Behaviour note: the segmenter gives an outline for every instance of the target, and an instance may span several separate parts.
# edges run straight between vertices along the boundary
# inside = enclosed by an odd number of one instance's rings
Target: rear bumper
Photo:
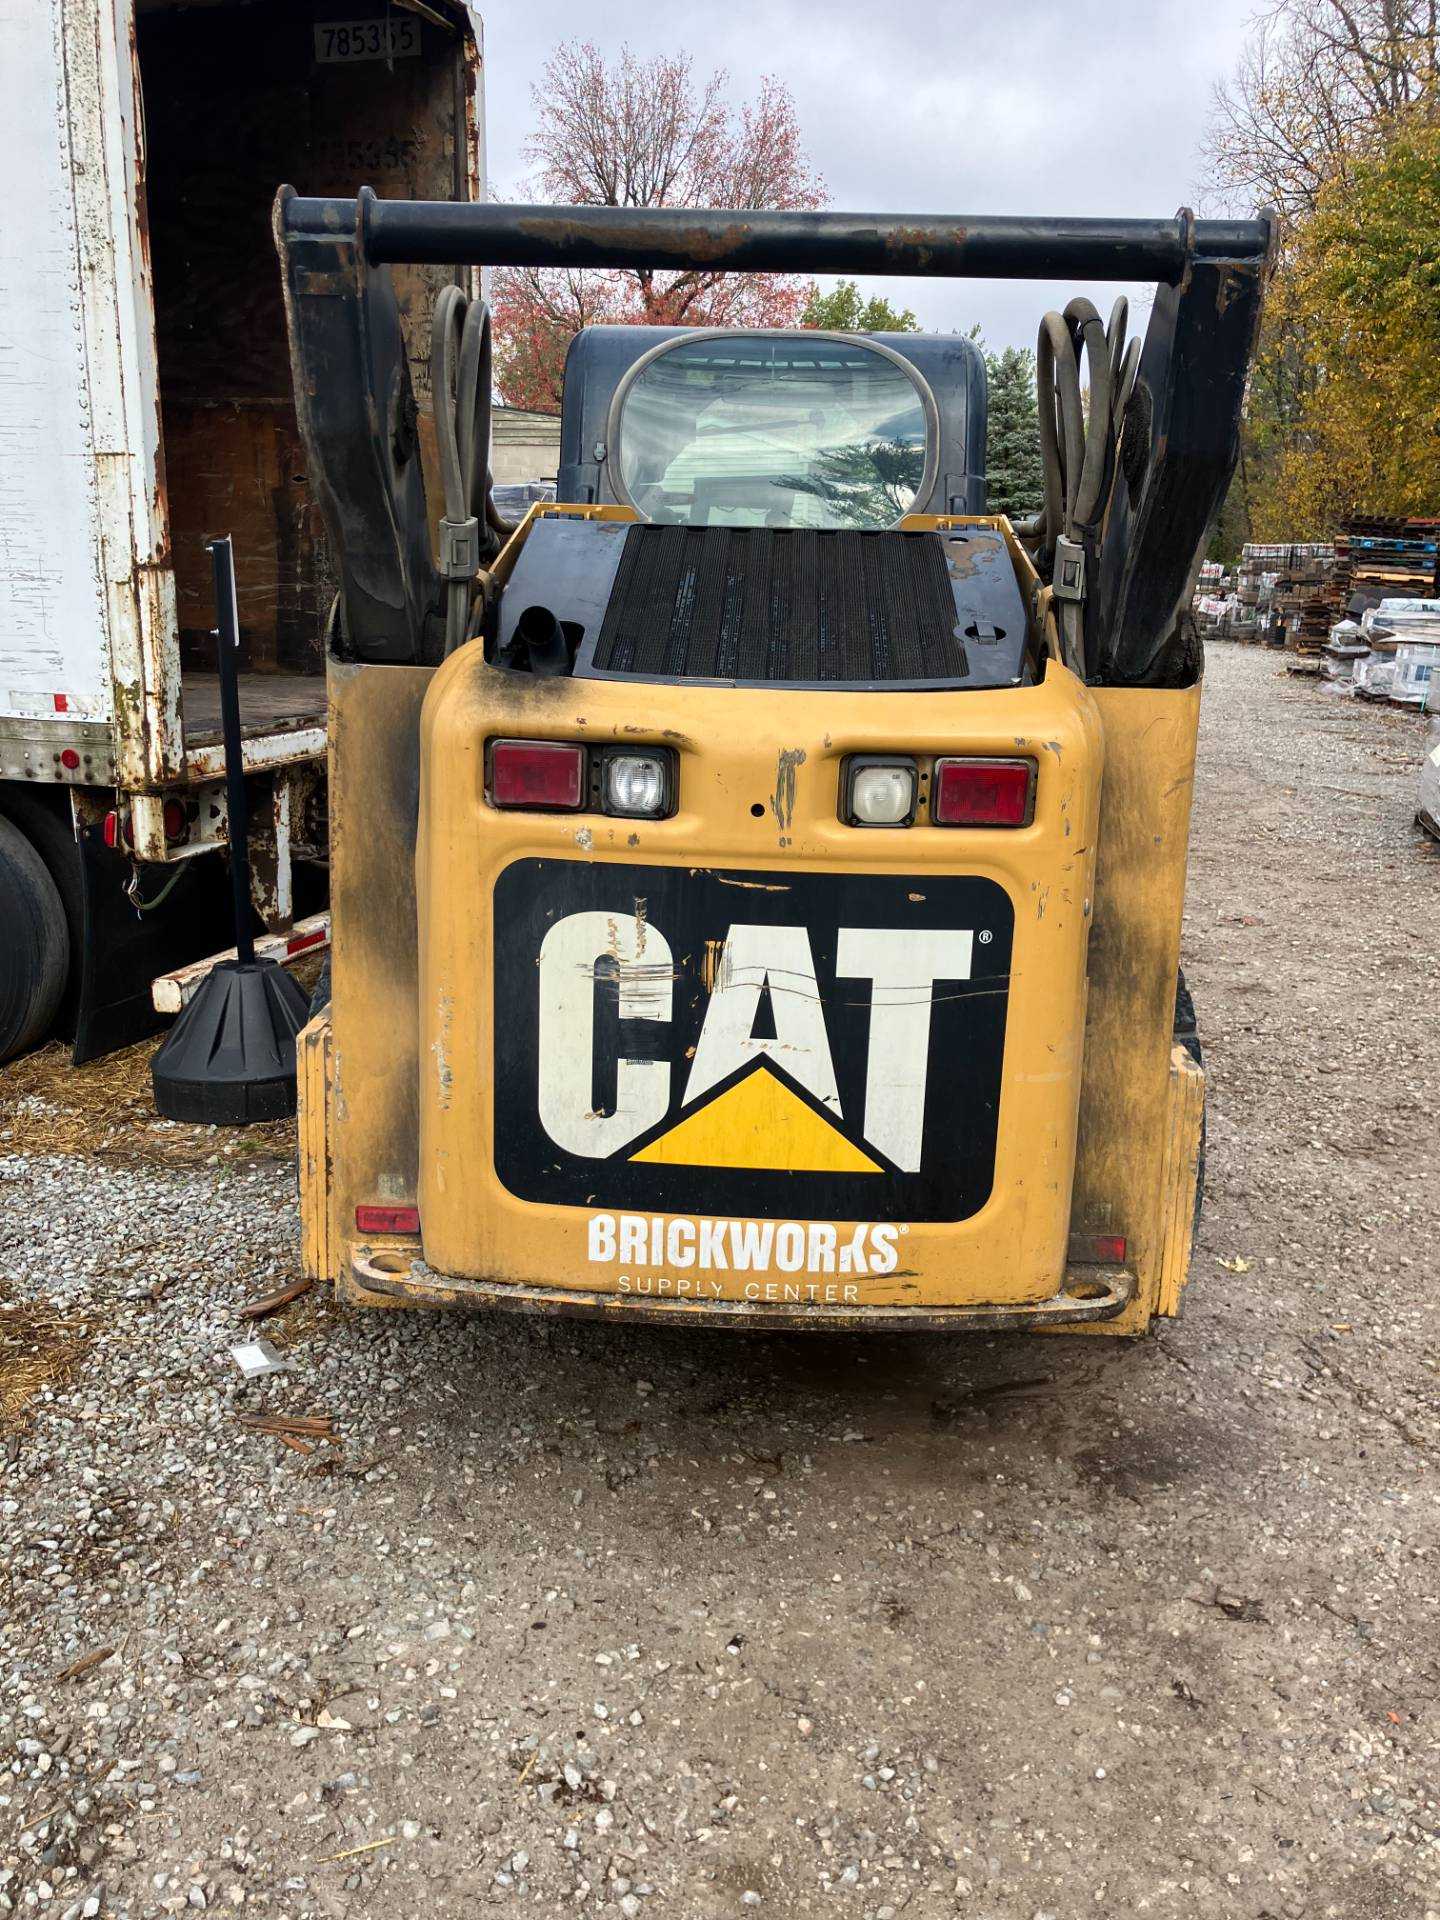
[[[1099,1323],[1121,1316],[1136,1296],[1136,1275],[1125,1268],[1087,1264],[1068,1267],[1062,1291],[1044,1300],[1021,1303],[971,1303],[941,1307],[903,1304],[857,1305],[771,1300],[702,1300],[584,1288],[548,1287],[471,1279],[434,1272],[422,1259],[417,1243],[396,1241],[381,1245],[353,1245],[348,1252],[347,1279],[359,1296],[396,1305],[470,1307],[594,1318],[622,1318],[710,1326],[811,1330],[1022,1331]]]

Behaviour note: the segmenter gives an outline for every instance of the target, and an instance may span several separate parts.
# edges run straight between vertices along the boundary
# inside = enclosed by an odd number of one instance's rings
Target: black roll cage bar
[[[274,235],[281,258],[298,418],[315,487],[341,573],[343,647],[361,660],[413,662],[438,658],[435,614],[441,585],[430,548],[414,406],[390,265],[499,266],[947,277],[1154,281],[1157,287],[1106,522],[1090,574],[1090,679],[1115,683],[1174,684],[1198,673],[1198,652],[1185,628],[1194,574],[1234,466],[1245,385],[1274,244],[1272,219],[1197,220],[1187,209],[1165,220],[538,206],[383,200],[363,186],[355,198],[304,198],[282,187],[274,211]]]
[[[341,229],[355,234],[367,263],[665,270],[957,277],[1074,278],[1179,283],[1193,262],[1259,267],[1269,254],[1272,227],[1267,217],[1245,221],[1197,220],[1186,211],[1169,220],[915,215],[834,212],[494,205],[477,202],[384,201],[364,187],[356,199],[291,199],[285,213],[286,236],[324,238]]]

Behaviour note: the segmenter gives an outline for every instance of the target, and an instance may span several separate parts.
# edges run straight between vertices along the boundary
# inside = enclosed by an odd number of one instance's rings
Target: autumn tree
[[[1312,214],[1299,229],[1276,297],[1282,322],[1293,311],[1315,318],[1315,361],[1290,434],[1277,453],[1271,484],[1260,506],[1260,527],[1274,539],[1325,535],[1350,512],[1424,516],[1440,511],[1440,124],[1415,115],[1394,125],[1386,142],[1322,188]]]
[[[1208,181],[1218,199],[1236,212],[1267,205],[1279,216],[1279,258],[1249,388],[1241,461],[1226,508],[1227,537],[1290,537],[1333,530],[1321,507],[1320,465],[1314,487],[1300,484],[1309,457],[1318,452],[1313,427],[1321,383],[1328,378],[1334,340],[1333,315],[1317,300],[1321,282],[1308,229],[1323,205],[1333,216],[1360,176],[1380,163],[1399,131],[1433,124],[1440,101],[1440,0],[1274,0],[1259,16],[1233,77],[1217,90],[1206,146]],[[1303,512],[1304,526],[1287,518]]]
[[[1274,0],[1258,17],[1232,78],[1216,88],[1205,154],[1210,185],[1229,205],[1245,212],[1256,205],[1275,209],[1287,229],[1309,213],[1330,181],[1345,178],[1354,160],[1383,144],[1386,128],[1412,107],[1433,102],[1440,73],[1440,7],[1435,0]]]
[[[877,294],[863,299],[856,281],[843,279],[825,293],[813,282],[799,322],[802,326],[836,332],[915,332],[920,330],[919,322],[912,309],[893,307],[888,300]]]
[[[805,152],[791,95],[781,83],[765,77],[753,99],[735,106],[727,96],[728,75],[719,69],[697,84],[688,55],[637,58],[627,46],[613,63],[590,43],[568,43],[555,50],[532,94],[538,128],[524,150],[535,171],[528,197],[553,204],[629,207],[713,207],[740,210],[814,208],[824,203],[824,189]],[[714,326],[792,326],[798,323],[811,289],[798,277],[719,273],[698,266],[675,274],[642,269],[609,272],[498,268],[492,282],[498,382],[510,404],[555,411],[560,405],[566,349],[580,327],[602,323]]]

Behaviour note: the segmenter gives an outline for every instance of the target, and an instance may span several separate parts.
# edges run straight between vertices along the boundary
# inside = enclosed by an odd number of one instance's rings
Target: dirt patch
[[[59,1385],[68,1377],[89,1344],[89,1329],[85,1320],[63,1313],[45,1301],[0,1302],[0,1434],[16,1433],[24,1426],[31,1402],[44,1387]]]
[[[150,1064],[160,1043],[158,1037],[79,1068],[73,1067],[68,1047],[58,1041],[8,1065],[0,1075],[0,1154],[85,1156],[119,1163],[185,1167],[223,1161],[285,1160],[294,1156],[294,1123],[287,1120],[238,1129],[184,1125],[160,1119],[155,1110]]]
[[[164,1120],[156,1113],[151,1073],[152,1062],[165,1037],[163,1033],[79,1068],[72,1065],[68,1044],[56,1041],[0,1069],[0,1154],[81,1156],[122,1164],[183,1167],[291,1160],[295,1153],[295,1125],[288,1119],[242,1128],[191,1126]],[[298,983],[309,995],[319,974],[323,956],[313,954],[291,969]]]

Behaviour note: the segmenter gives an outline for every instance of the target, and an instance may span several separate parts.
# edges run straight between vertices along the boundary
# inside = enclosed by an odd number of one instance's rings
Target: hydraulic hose
[[[482,300],[470,301],[457,285],[443,286],[436,301],[432,329],[432,390],[444,503],[440,532],[440,570],[447,583],[445,654],[451,653],[469,637],[472,588],[481,563],[513,529],[494,507],[490,469],[492,374],[490,309]]]
[[[1115,302],[1107,329],[1089,299],[1073,298],[1062,313],[1047,312],[1040,326],[1037,349],[1037,384],[1045,492],[1043,511],[1027,530],[1038,542],[1040,572],[1049,576],[1056,599],[1065,662],[1083,678],[1086,670],[1084,611],[1089,582],[1099,556],[1115,473],[1117,450],[1125,412],[1139,368],[1140,340],[1126,344],[1128,304],[1123,296]],[[1089,377],[1088,408],[1081,389],[1082,354]]]

